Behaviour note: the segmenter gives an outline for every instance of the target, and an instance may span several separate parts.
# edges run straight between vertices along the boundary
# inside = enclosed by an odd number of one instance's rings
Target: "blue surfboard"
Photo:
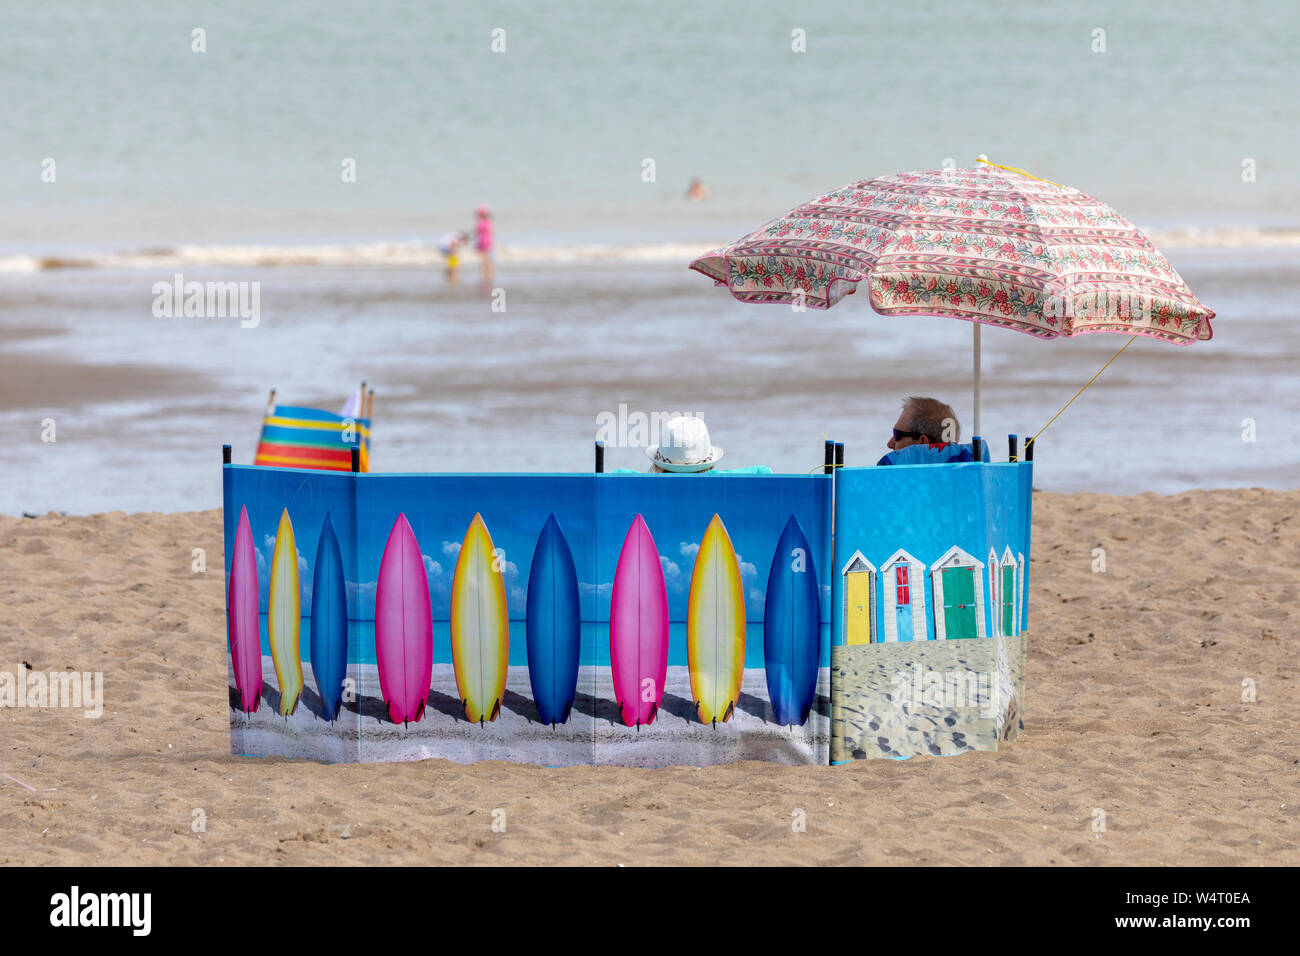
[[[528,588],[526,614],[526,635],[529,678],[541,721],[553,725],[567,721],[574,701],[578,674],[581,627],[577,574],[569,546],[558,523],[552,513],[541,531],[531,565]]]
[[[767,584],[764,620],[764,652],[767,687],[776,722],[781,725],[803,725],[806,721],[814,700],[818,672],[820,621],[819,586],[812,550],[796,518],[792,515],[786,524],[774,554]]]
[[[343,683],[346,675],[348,624],[343,565],[340,548],[327,512],[322,525],[314,567],[310,636],[310,658],[312,670],[321,698],[325,717],[331,721],[337,718],[341,705]]]

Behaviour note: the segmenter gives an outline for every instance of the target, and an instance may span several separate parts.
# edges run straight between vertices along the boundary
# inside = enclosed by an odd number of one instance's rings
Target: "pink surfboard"
[[[242,506],[233,548],[228,595],[228,632],[234,676],[242,710],[247,713],[255,713],[259,707],[262,688],[262,660],[259,630],[259,590],[256,555],[246,508]]]
[[[624,723],[629,727],[652,724],[657,714],[664,690],[669,644],[669,620],[665,582],[656,545],[641,515],[637,514],[627,534],[617,563],[612,592],[610,620],[611,666],[615,697]]]
[[[404,514],[399,514],[390,533],[381,562],[377,580],[375,615],[376,654],[382,698],[394,723],[418,722],[423,716],[431,686],[432,664],[432,630],[431,607],[427,579],[417,540]]]

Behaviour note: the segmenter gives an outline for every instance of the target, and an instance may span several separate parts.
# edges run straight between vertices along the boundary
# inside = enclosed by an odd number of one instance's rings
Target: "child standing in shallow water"
[[[449,282],[455,282],[459,261],[460,248],[467,243],[469,238],[465,232],[453,232],[444,234],[439,241],[438,247],[440,252],[445,257],[446,275]]]
[[[491,214],[487,207],[481,205],[476,211],[477,220],[476,225],[476,238],[475,245],[480,257],[482,272],[485,279],[491,276],[492,268],[492,261],[491,256],[493,245],[493,224]]]

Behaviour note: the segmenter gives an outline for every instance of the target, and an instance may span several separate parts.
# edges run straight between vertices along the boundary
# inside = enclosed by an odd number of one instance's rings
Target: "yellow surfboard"
[[[509,626],[506,595],[500,560],[494,555],[492,539],[481,516],[476,513],[465,535],[456,564],[451,595],[450,624],[453,660],[457,686],[468,720],[474,722],[495,721],[499,715],[507,678]]]
[[[278,526],[273,555],[269,589],[268,618],[269,643],[280,692],[279,714],[286,717],[294,713],[301,697],[304,685],[300,651],[300,597],[297,550],[292,526],[287,509],[284,509]]]
[[[699,718],[705,724],[730,720],[739,696],[744,669],[746,617],[743,589],[737,558],[729,536],[719,517],[715,513],[701,542],[696,558],[689,595],[687,621],[689,678]]]

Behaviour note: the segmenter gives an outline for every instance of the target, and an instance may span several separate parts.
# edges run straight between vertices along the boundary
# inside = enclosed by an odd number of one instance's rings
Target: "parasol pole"
[[[980,322],[973,322],[972,352],[973,370],[973,428],[972,435],[982,435],[981,428],[981,326]]]
[[[981,427],[981,324],[976,320],[973,324],[973,337],[972,341],[973,355],[973,436],[982,436]],[[976,157],[976,162],[991,165],[986,154],[981,153]]]

